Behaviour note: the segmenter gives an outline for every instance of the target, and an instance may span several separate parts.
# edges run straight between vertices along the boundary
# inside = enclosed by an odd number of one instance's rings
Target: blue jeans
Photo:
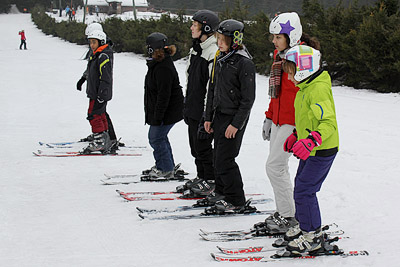
[[[169,132],[174,125],[175,124],[169,124],[171,125],[150,126],[148,134],[148,137],[150,145],[153,149],[153,154],[156,164],[156,168],[164,172],[173,170],[175,166],[174,160],[173,158],[172,149],[169,142],[168,135]]]
[[[296,212],[295,217],[299,222],[301,230],[309,232],[318,229],[321,225],[321,218],[319,206],[316,193],[320,191],[322,184],[327,176],[335,158],[336,154],[327,157],[315,156],[311,156],[306,160],[300,160],[297,172],[295,179],[294,196]]]

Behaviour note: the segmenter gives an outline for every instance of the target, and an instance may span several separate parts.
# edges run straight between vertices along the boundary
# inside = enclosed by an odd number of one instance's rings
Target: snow
[[[193,202],[187,201],[159,201],[124,202],[114,190],[133,191],[171,191],[180,183],[143,183],[121,186],[103,186],[100,182],[104,173],[137,173],[153,164],[152,152],[147,143],[148,126],[144,125],[143,104],[143,81],[146,71],[145,58],[131,53],[115,54],[114,77],[114,97],[107,107],[117,133],[127,145],[147,146],[142,157],[108,157],[38,158],[31,154],[39,148],[38,141],[52,142],[78,140],[91,132],[86,117],[88,102],[84,93],[74,89],[87,64],[80,58],[88,49],[44,34],[32,23],[29,14],[0,15],[0,33],[3,38],[0,47],[0,66],[1,80],[0,102],[2,151],[0,155],[1,172],[0,187],[0,266],[218,266],[222,264],[213,261],[208,253],[217,252],[216,245],[231,247],[270,244],[270,239],[224,243],[200,241],[197,229],[218,230],[247,228],[265,219],[265,215],[229,218],[211,218],[171,221],[155,221],[141,220],[136,214],[135,207],[172,207]],[[400,157],[397,139],[400,131],[400,94],[383,94],[344,87],[333,87],[340,134],[340,150],[331,171],[318,196],[324,223],[337,222],[350,238],[337,243],[344,249],[370,251],[370,257],[352,257],[345,259],[329,257],[301,261],[277,262],[274,266],[398,266],[397,252],[400,235],[398,229],[398,210],[400,182],[398,178]],[[257,75],[257,97],[247,129],[238,161],[241,169],[246,193],[264,193],[266,197],[272,197],[272,190],[265,173],[264,166],[268,152],[268,143],[261,139],[261,126],[268,103],[267,88],[268,78]],[[190,155],[185,124],[181,121],[171,130],[170,137],[176,162],[181,162],[184,169],[194,176],[195,168]],[[18,50],[20,29],[26,32],[28,51]],[[185,59],[175,62],[183,85],[185,84]],[[291,174],[294,176],[298,162],[293,156],[290,161]],[[273,204],[257,206],[261,209],[273,208]],[[248,266],[255,263],[236,263],[235,266]]]

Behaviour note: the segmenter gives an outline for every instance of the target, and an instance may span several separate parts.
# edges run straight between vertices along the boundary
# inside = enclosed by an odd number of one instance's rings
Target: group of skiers
[[[191,30],[193,41],[186,70],[187,82],[184,96],[172,58],[177,48],[170,44],[166,35],[156,32],[149,35],[146,40],[148,58],[144,89],[145,123],[149,125],[148,137],[156,164],[149,170],[149,176],[156,178],[173,178],[175,174],[175,163],[168,134],[173,126],[183,119],[188,126],[189,145],[195,161],[197,176],[180,187],[187,190],[186,194],[199,195],[205,197],[198,202],[209,206],[205,212],[220,214],[229,212],[244,213],[247,208],[240,169],[235,160],[238,155],[255,98],[256,70],[250,54],[244,45],[244,23],[231,19],[220,22],[214,11],[200,10],[193,15]],[[270,142],[270,150],[266,166],[266,171],[274,191],[277,212],[265,219],[265,226],[271,234],[284,234],[289,243],[286,248],[293,253],[314,252],[324,248],[324,234],[321,228],[321,217],[316,195],[327,175],[338,150],[338,130],[329,74],[322,69],[318,40],[303,33],[299,17],[295,12],[278,14],[271,22],[269,28],[276,49],[270,75],[269,88],[270,101],[262,129],[262,138]],[[85,150],[89,153],[99,151],[106,153],[117,144],[115,134],[110,138],[109,121],[105,108],[112,95],[112,75],[113,57],[109,42],[100,24],[90,24],[86,32],[92,52],[89,59],[87,70],[76,86],[79,91],[86,80],[89,100],[88,119],[92,127],[93,140]],[[293,188],[289,172],[288,161],[292,152],[300,161]]]

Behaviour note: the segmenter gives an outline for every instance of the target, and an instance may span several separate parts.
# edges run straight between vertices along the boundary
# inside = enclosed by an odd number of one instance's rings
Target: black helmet
[[[199,10],[193,15],[192,20],[196,21],[202,24],[202,29],[201,27],[202,34],[209,34],[214,32],[217,30],[219,23],[219,19],[216,13],[213,12],[209,10]]]
[[[157,32],[153,32],[155,33],[150,34],[146,39],[147,50],[150,56],[154,51],[156,49],[158,49],[163,48],[168,45],[168,40],[167,36],[162,33]]]
[[[234,50],[235,49],[240,45],[242,44],[243,40],[244,25],[243,23],[233,19],[229,19],[221,22],[219,25],[217,32],[224,35],[228,36],[232,38],[232,42],[231,46]]]

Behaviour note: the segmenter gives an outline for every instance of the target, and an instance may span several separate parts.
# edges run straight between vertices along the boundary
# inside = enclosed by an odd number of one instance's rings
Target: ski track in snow
[[[173,221],[141,221],[137,215],[135,206],[160,208],[187,205],[188,201],[153,202],[149,201],[126,203],[115,193],[115,189],[126,191],[171,191],[180,183],[143,183],[131,185],[102,186],[100,181],[105,173],[138,173],[154,164],[151,150],[142,150],[143,157],[36,158],[31,154],[39,148],[38,141],[54,142],[77,140],[90,133],[89,123],[85,120],[88,103],[85,93],[75,90],[76,83],[85,69],[86,62],[79,59],[88,46],[79,46],[42,33],[32,22],[29,14],[0,15],[0,33],[2,37],[0,48],[0,62],[1,84],[0,99],[2,152],[0,156],[1,171],[0,188],[0,266],[221,266],[210,258],[209,252],[216,252],[218,243],[201,241],[197,229],[215,230],[240,229],[251,227],[254,223],[264,220],[266,216],[259,216]],[[400,159],[397,140],[400,130],[400,115],[399,94],[379,94],[375,92],[344,87],[333,87],[335,97],[340,137],[340,150],[330,173],[319,194],[319,199],[324,223],[337,222],[351,239],[337,243],[344,250],[368,250],[370,257],[338,259],[331,257],[299,262],[276,262],[275,266],[398,266],[397,245],[399,239],[397,205],[400,201],[398,191],[400,184],[398,177]],[[127,145],[148,146],[147,135],[148,126],[144,126],[143,103],[143,81],[147,69],[144,57],[130,53],[115,54],[114,77],[114,97],[107,107],[117,133]],[[257,75],[257,95],[238,160],[247,193],[264,193],[266,197],[272,197],[272,190],[265,173],[265,163],[269,144],[261,139],[261,127],[269,100],[267,94],[268,77]],[[186,125],[181,121],[171,130],[170,137],[176,163],[181,162],[184,169],[194,176],[195,168],[189,150]],[[252,241],[230,242],[229,247],[271,244],[270,240],[257,239]],[[23,28],[26,33],[28,51],[19,50],[19,32]],[[185,85],[185,59],[176,62],[182,85]],[[298,160],[291,156],[290,162],[291,176],[295,175]],[[273,204],[259,206],[260,210],[273,208]],[[235,266],[247,266],[252,264],[236,262]]]

